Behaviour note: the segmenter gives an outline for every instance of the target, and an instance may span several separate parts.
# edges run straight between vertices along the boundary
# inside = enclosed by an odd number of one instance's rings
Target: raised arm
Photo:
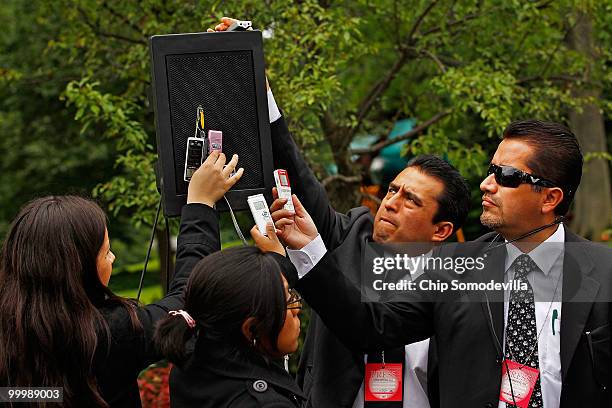
[[[326,191],[308,166],[291,135],[284,118],[282,116],[271,124],[272,143],[275,168],[282,168],[288,171],[291,183],[292,192],[299,197],[303,205],[310,214],[316,225],[326,245],[331,248],[335,247],[342,232],[342,214],[337,213],[330,204]]]
[[[184,300],[183,291],[194,265],[205,256],[220,248],[218,218],[214,205],[224,194],[242,175],[244,169],[239,169],[234,176],[229,177],[237,162],[237,157],[233,158],[224,169],[225,156],[214,151],[194,174],[189,185],[187,205],[182,210],[181,225],[178,240],[176,273],[170,285],[169,292],[163,299],[143,307],[136,307],[138,322],[135,328],[127,308],[121,307],[112,307],[102,311],[111,328],[109,349],[103,344],[98,347],[100,351],[97,356],[96,373],[100,384],[107,386],[101,390],[108,403],[112,406],[127,394],[135,392],[134,398],[138,399],[137,388],[124,385],[131,384],[140,371],[163,357],[155,350],[153,339],[155,324],[166,316],[168,311],[182,308]],[[107,337],[101,336],[103,342]]]
[[[396,347],[429,338],[434,334],[433,317],[434,301],[426,292],[414,291],[405,293],[401,302],[362,302],[360,289],[347,279],[355,271],[346,271],[341,268],[354,267],[353,263],[344,265],[333,250],[328,252],[323,248],[322,255],[312,268],[307,270],[287,269],[286,277],[292,287],[296,288],[309,305],[315,310],[329,329],[350,348],[366,352]],[[267,236],[258,233],[255,227],[251,232],[255,243],[264,252],[274,251],[282,254],[284,250],[277,236],[278,231],[270,224],[267,229]],[[317,232],[311,221],[305,220],[311,235]],[[299,239],[307,239],[307,234],[300,234]],[[299,213],[304,211],[298,207],[295,211]],[[428,277],[426,272],[420,278]]]
[[[181,224],[178,239],[176,261],[176,272],[170,284],[168,292],[163,299],[139,309],[138,316],[145,331],[144,336],[144,359],[151,362],[158,359],[157,353],[152,349],[152,336],[155,323],[162,318],[171,310],[179,309],[183,306],[184,298],[184,289],[191,272],[196,263],[204,257],[220,249],[218,214],[214,208],[214,204],[240,179],[244,171],[241,167],[234,176],[230,176],[231,172],[235,169],[238,159],[236,154],[224,169],[226,159],[223,153],[213,152],[194,174],[189,184],[187,205],[182,209]]]

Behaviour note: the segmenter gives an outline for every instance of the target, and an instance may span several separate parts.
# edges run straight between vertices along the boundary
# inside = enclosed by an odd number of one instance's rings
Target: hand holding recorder
[[[275,199],[270,208],[271,216],[278,231],[279,238],[291,249],[300,249],[317,237],[318,231],[311,217],[299,200],[296,195],[291,195],[294,211],[287,210],[285,206],[288,200],[285,198],[279,198],[277,189],[273,188],[272,194]]]
[[[266,224],[266,233],[265,235],[261,233],[257,225],[253,226],[250,232],[253,239],[257,247],[263,252],[275,252],[283,256],[287,255],[286,254],[285,250],[277,235],[274,225],[270,222],[271,223]]]
[[[240,167],[232,176],[238,161],[238,155],[234,155],[226,167],[226,155],[218,151],[212,151],[203,163],[193,175],[189,184],[188,191],[187,203],[201,203],[213,207],[216,202],[222,198],[225,194],[242,176],[244,169]]]

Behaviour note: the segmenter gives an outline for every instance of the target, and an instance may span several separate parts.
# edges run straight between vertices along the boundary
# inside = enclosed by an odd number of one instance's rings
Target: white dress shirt
[[[403,408],[430,408],[427,392],[427,367],[429,347],[429,338],[422,341],[410,344],[405,346],[405,364],[403,382]],[[305,276],[318,262],[325,254],[327,250],[321,237],[318,234],[317,237],[301,249],[297,250],[287,249],[287,253],[291,261],[297,269],[299,279]],[[364,404],[364,384],[362,380],[361,385],[352,407],[355,408],[363,408]],[[423,271],[415,271],[406,278],[416,279]],[[364,365],[367,361],[367,353],[364,356]]]
[[[291,261],[296,268],[298,275],[300,279],[308,273],[318,262],[325,254],[327,251],[326,247],[319,233],[315,238],[302,248],[297,250],[293,250],[289,248],[286,248],[288,256]]]
[[[549,238],[528,253],[539,268],[526,276],[533,289],[534,293],[537,333],[539,333],[538,342],[538,356],[542,397],[544,408],[558,408],[560,404],[560,399],[562,383],[561,377],[560,336],[562,299],[564,247],[565,233],[562,223]],[[523,253],[515,246],[511,244],[506,246],[508,252],[505,263],[504,281],[507,282],[514,279],[515,268],[513,264],[517,257]],[[506,290],[504,304],[504,328],[507,322],[510,290]],[[497,408],[506,408],[507,404],[500,401]],[[505,329],[504,331],[504,348],[505,346]]]
[[[268,107],[269,115],[269,122],[272,123],[279,119],[281,115],[280,111],[276,103],[272,92],[271,89],[268,89],[267,92]]]

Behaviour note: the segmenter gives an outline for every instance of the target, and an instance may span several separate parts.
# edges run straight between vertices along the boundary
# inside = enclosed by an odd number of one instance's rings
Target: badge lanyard
[[[385,358],[385,351],[381,351],[381,363],[376,363],[370,362],[366,363],[364,382],[364,407],[381,406],[397,406],[401,407],[403,399],[403,386],[404,355],[402,352],[402,362],[398,363],[387,362]],[[391,360],[396,361],[394,356],[395,350],[391,351]],[[401,351],[404,352],[403,346]]]
[[[496,332],[489,300],[488,295],[485,290],[485,295],[490,327],[493,335],[500,360],[505,363],[506,372],[508,373],[508,377],[510,389],[515,406],[517,405],[515,399],[511,376],[509,374],[510,370],[508,364],[508,362],[505,358],[502,345],[500,343]],[[536,342],[525,362],[529,359],[535,350],[539,341],[540,336],[548,318],[550,311],[558,290],[558,286],[561,279],[561,273],[557,280],[554,293],[548,308],[547,313],[541,328],[537,335]],[[514,359],[511,348],[509,346],[509,351],[513,359]],[[492,243],[486,248],[485,253],[491,247]],[[520,365],[520,369],[524,368],[526,364]],[[493,249],[500,247],[501,245],[499,245],[492,248]],[[511,242],[503,243],[502,245],[506,245]],[[509,298],[508,302],[510,302]]]
[[[554,293],[552,298],[549,304],[547,312],[544,321],[543,321],[540,329],[537,334],[536,341],[530,352],[527,356],[524,361],[528,361],[533,354],[539,342],[540,337],[543,330],[550,315],[550,312],[552,308],[552,304],[553,304],[558,290],[558,286],[561,279],[561,273],[557,279]],[[514,356],[513,352],[511,347],[509,345],[509,352],[513,361],[518,361]],[[520,368],[525,367],[526,363],[521,363]],[[509,311],[509,305],[508,307],[508,313]],[[509,301],[510,304],[510,298]]]

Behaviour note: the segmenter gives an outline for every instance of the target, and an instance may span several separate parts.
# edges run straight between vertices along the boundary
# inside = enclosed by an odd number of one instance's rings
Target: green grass
[[[163,297],[161,284],[152,286],[143,287],[141,294],[140,301],[143,304],[149,304],[161,299]],[[118,291],[114,291],[117,295],[128,298],[136,298],[137,294],[137,288],[133,289]]]
[[[222,243],[221,248],[224,249],[240,246],[242,245],[242,241],[240,240],[233,240],[231,241],[230,241]],[[250,237],[244,237],[247,238],[247,242],[251,245],[253,244],[252,239],[251,241]]]
[[[116,294],[123,297],[132,298],[136,298],[143,264],[129,265],[123,272],[112,275],[109,284],[110,289]],[[141,293],[140,302],[144,304],[148,304],[160,299],[163,297],[162,287],[160,281],[159,268],[159,262],[151,260],[143,282],[143,288]]]

